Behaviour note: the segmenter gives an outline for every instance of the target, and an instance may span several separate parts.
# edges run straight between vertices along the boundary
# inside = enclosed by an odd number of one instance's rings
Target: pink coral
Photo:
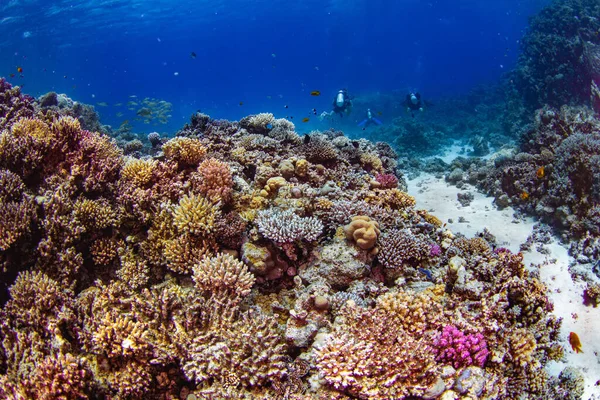
[[[213,158],[202,161],[197,170],[201,178],[198,185],[201,193],[205,196],[212,200],[227,203],[231,198],[233,184],[232,175],[228,164]]]
[[[397,188],[398,184],[398,179],[392,174],[378,174],[375,179],[379,183],[381,188],[386,189]]]
[[[489,353],[486,340],[480,333],[466,335],[461,331],[452,325],[446,325],[441,333],[435,341],[434,344],[438,352],[436,360],[451,363],[455,368],[459,368],[472,365],[476,365],[483,367]]]

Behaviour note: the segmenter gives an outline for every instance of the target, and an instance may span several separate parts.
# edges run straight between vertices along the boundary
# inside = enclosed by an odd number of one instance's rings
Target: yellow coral
[[[381,171],[383,167],[382,162],[378,156],[376,154],[372,153],[363,153],[360,157],[360,162],[363,167],[368,170],[370,170]]]
[[[95,330],[92,336],[93,350],[96,354],[106,355],[110,359],[115,359],[130,358],[148,355],[149,347],[146,337],[146,325],[140,322],[135,322],[127,317],[114,316],[109,312],[99,321],[99,325]]]
[[[510,349],[510,353],[514,362],[521,366],[525,366],[534,361],[534,353],[536,349],[537,343],[534,335],[526,329],[523,328],[517,329],[509,334]]]
[[[96,265],[100,265],[104,266],[108,265],[117,257],[119,244],[118,245],[117,241],[111,238],[101,238],[94,241],[90,248],[90,252],[93,260]]]
[[[212,236],[204,238],[199,238],[195,236],[187,235],[178,235],[172,239],[164,241],[164,256],[166,260],[168,269],[180,274],[189,274],[194,264],[198,263],[205,257],[215,253],[218,247]]]
[[[142,187],[148,184],[152,179],[153,173],[158,162],[155,160],[138,159],[130,158],[126,163],[121,171],[121,175],[124,180],[131,182],[135,185]]]
[[[119,220],[119,216],[116,210],[113,209],[106,199],[91,200],[86,198],[84,198],[77,201],[74,206],[74,213],[77,219],[89,230],[99,230],[118,225]]]
[[[416,206],[416,200],[411,196],[405,193],[396,188],[392,189],[376,189],[368,195],[366,196],[365,201],[368,203],[377,205],[395,210],[404,210]]]
[[[367,250],[372,249],[375,245],[380,232],[378,223],[365,216],[355,216],[350,223],[344,227],[347,239],[352,240],[362,249]]]
[[[284,177],[277,176],[279,177],[273,177],[268,179],[264,188],[260,193],[262,197],[270,197],[275,196],[279,189],[284,186],[288,184]]]
[[[307,160],[303,159],[300,159],[296,161],[295,168],[295,173],[300,177],[306,177],[306,176],[308,172],[308,168],[309,164]]]
[[[214,226],[215,218],[219,211],[219,207],[202,197],[191,195],[192,196],[185,195],[180,200],[178,205],[173,209],[173,222],[180,232],[196,235],[211,232]]]
[[[128,249],[127,251],[123,251],[121,255],[120,254],[121,268],[117,272],[117,276],[129,286],[130,288],[137,289],[147,284],[150,278],[150,269],[146,261],[141,257]]]
[[[47,144],[51,143],[54,138],[54,134],[48,125],[44,122],[37,119],[23,118],[12,125],[11,130],[12,135],[16,138],[24,138],[28,137],[33,139],[38,142]]]
[[[173,160],[184,166],[193,166],[199,163],[206,153],[206,147],[197,139],[178,137],[170,140],[163,145],[162,149],[167,159]]]

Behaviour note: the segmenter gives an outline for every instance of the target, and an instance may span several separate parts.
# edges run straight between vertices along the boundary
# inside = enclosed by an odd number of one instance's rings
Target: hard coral
[[[387,268],[400,268],[405,262],[412,261],[418,261],[427,256],[430,250],[430,247],[426,239],[423,238],[422,235],[415,235],[408,229],[401,230],[393,229],[381,235],[378,257],[381,263]]]
[[[214,257],[206,257],[193,267],[193,279],[197,288],[203,292],[211,293],[220,298],[228,298],[232,300],[237,300],[249,294],[255,280],[253,275],[249,272],[246,266],[240,261],[227,254],[221,253]]]
[[[442,332],[434,342],[436,348],[438,353],[436,359],[452,364],[456,369],[467,366],[476,365],[482,368],[490,352],[487,349],[487,344],[482,334],[479,333],[467,335],[452,325],[446,325]]]
[[[19,86],[14,87],[3,78],[0,78],[0,131],[10,127],[12,123],[22,118],[28,118],[32,117],[34,113],[33,98],[22,94]]]
[[[128,181],[139,187],[145,187],[152,180],[154,171],[157,164],[156,160],[133,159],[129,159],[124,166],[121,172],[121,177],[126,181]]]
[[[399,298],[388,297],[377,304],[374,310],[362,309],[350,301],[341,309],[346,323],[339,325],[326,342],[315,352],[317,368],[327,383],[340,392],[361,398],[400,398],[423,395],[429,385],[435,382],[438,371],[434,358],[434,353],[425,334],[428,328],[436,326],[437,318],[434,310],[442,309],[428,298],[412,305],[412,296],[401,294]],[[404,312],[397,314],[396,309]],[[429,316],[434,317],[428,322]]]
[[[180,232],[196,235],[210,233],[214,226],[215,217],[220,213],[218,206],[203,197],[192,195],[190,196],[186,195],[181,198],[178,205],[173,210],[173,222]]]
[[[206,153],[206,147],[202,145],[201,140],[182,137],[178,137],[170,140],[163,145],[162,149],[167,159],[175,161],[183,168],[197,165],[199,163]]]
[[[323,225],[316,217],[300,217],[292,210],[280,210],[272,207],[271,209],[260,211],[256,219],[256,223],[260,232],[266,237],[277,243],[291,243],[302,240],[309,241],[316,240],[318,236],[322,233]]]
[[[197,170],[199,175],[197,185],[200,192],[207,198],[215,202],[228,203],[231,199],[233,184],[232,176],[229,165],[226,163],[212,158],[202,161]],[[194,178],[192,178],[192,182],[195,183]]]
[[[379,224],[368,217],[364,216],[355,216],[349,224],[344,227],[344,229],[347,239],[354,241],[362,250],[369,250],[375,247],[379,234],[380,236]]]

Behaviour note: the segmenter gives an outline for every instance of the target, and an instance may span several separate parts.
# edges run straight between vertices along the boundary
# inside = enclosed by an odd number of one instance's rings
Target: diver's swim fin
[[[382,125],[382,122],[379,120],[375,118],[372,118],[373,121],[378,125]]]
[[[366,119],[362,121],[357,125],[360,127],[364,126],[367,122],[367,119]]]

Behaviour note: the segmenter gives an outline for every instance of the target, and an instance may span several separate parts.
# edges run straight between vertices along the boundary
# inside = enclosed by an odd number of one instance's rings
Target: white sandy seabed
[[[541,278],[549,289],[549,297],[554,304],[554,314],[563,319],[560,337],[566,351],[566,362],[551,362],[547,367],[548,372],[556,377],[568,364],[577,368],[584,374],[586,387],[583,399],[600,400],[600,386],[595,385],[600,378],[600,308],[583,305],[584,282],[573,280],[568,271],[568,265],[571,259],[566,248],[555,239],[552,243],[543,245],[549,254],[543,254],[535,250],[535,244],[530,251],[523,252],[525,265],[531,268],[539,268]],[[446,223],[448,228],[455,233],[462,233],[469,238],[486,228],[495,236],[498,244],[515,252],[519,251],[520,246],[532,232],[535,222],[533,218],[515,220],[512,208],[498,210],[493,204],[493,198],[488,197],[467,185],[461,189],[429,174],[423,174],[408,183],[408,193],[416,198],[418,209],[426,209]],[[578,354],[573,351],[568,341],[569,332],[576,332],[581,340],[583,352]],[[464,207],[458,202],[457,193],[470,191],[475,197],[469,206]],[[463,217],[465,222],[459,222],[459,217]]]

